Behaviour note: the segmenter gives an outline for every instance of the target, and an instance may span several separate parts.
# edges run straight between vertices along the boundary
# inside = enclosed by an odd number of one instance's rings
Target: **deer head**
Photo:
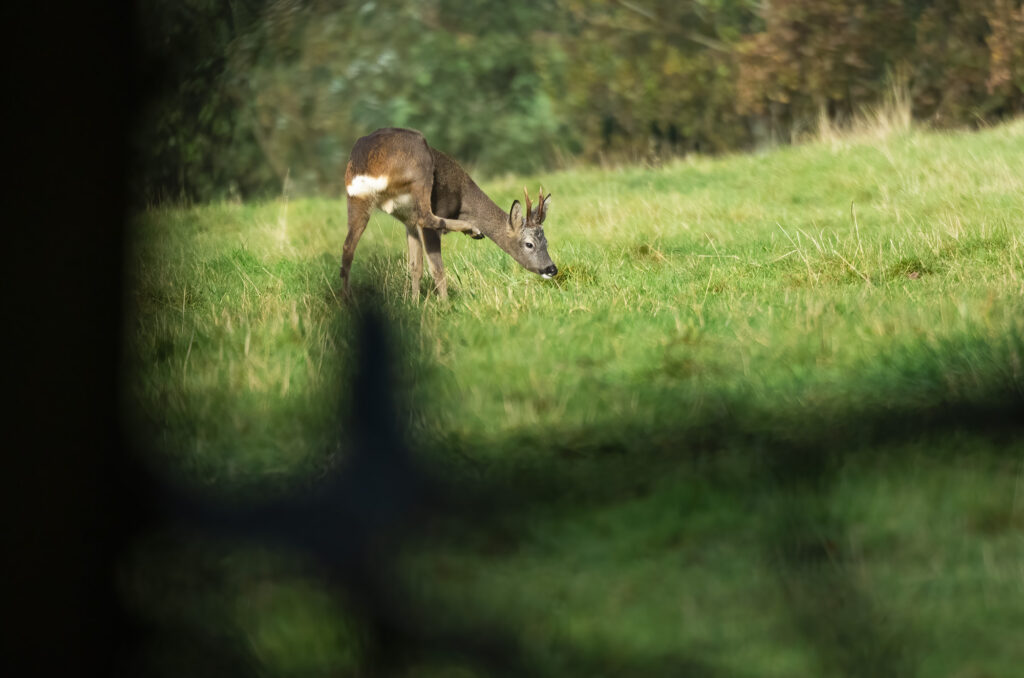
[[[550,203],[551,195],[544,196],[541,186],[536,207],[532,203],[526,188],[523,189],[526,205],[526,214],[524,215],[520,202],[515,200],[510,209],[508,217],[507,243],[502,244],[503,249],[525,268],[546,278],[551,278],[557,274],[557,269],[548,253],[547,241],[542,228]]]

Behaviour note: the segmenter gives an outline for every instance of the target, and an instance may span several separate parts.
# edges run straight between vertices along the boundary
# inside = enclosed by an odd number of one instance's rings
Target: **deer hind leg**
[[[343,291],[346,296],[350,296],[350,286],[349,279],[352,262],[356,248],[369,220],[372,205],[370,201],[364,199],[349,197],[347,201],[347,212],[348,232],[344,243],[340,273],[344,284]]]
[[[436,291],[440,299],[447,300],[447,287],[444,268],[441,253],[441,240],[439,231],[425,230],[422,233],[423,244],[427,254],[429,268],[435,284]]]
[[[409,267],[410,279],[409,294],[415,299],[419,299],[420,285],[423,269],[423,244],[420,229],[413,225],[406,225],[407,241],[409,253]],[[435,234],[432,230],[430,233]]]
[[[454,219],[443,219],[433,214],[431,208],[429,187],[423,187],[413,192],[412,221],[425,232],[429,230],[441,234],[450,231],[467,233],[474,237],[482,237],[480,230],[470,222]]]

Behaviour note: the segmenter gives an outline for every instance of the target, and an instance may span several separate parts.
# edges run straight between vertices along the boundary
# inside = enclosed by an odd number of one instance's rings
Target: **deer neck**
[[[508,212],[500,207],[484,193],[457,161],[441,151],[431,148],[435,163],[434,190],[442,201],[453,198],[458,207],[457,219],[473,224],[486,236],[507,252],[512,253],[513,237],[508,228]]]
[[[463,188],[460,215],[460,219],[468,221],[474,225],[486,236],[504,250],[509,251],[512,246],[513,239],[508,226],[508,213],[500,207],[492,200],[470,179]]]

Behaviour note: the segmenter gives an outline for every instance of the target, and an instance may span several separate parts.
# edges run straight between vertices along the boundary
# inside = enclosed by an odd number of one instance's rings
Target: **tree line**
[[[134,193],[146,202],[254,197],[282,191],[338,195],[348,150],[355,139],[381,126],[418,128],[435,144],[483,173],[526,172],[564,159],[638,158],[747,149],[769,141],[787,141],[795,130],[824,114],[833,120],[845,120],[900,88],[915,119],[937,126],[977,125],[1024,112],[1024,4],[1019,0],[547,0],[517,4],[493,0],[141,0],[135,16],[136,75],[143,103],[132,135]]]

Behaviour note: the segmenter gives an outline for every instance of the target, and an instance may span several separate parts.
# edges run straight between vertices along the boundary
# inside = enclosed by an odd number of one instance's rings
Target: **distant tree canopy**
[[[748,148],[770,136],[785,139],[792,128],[825,112],[841,119],[885,97],[898,73],[907,88],[915,117],[940,125],[965,125],[1024,112],[1024,6],[1020,0],[615,0],[541,0],[529,4],[490,0],[176,0],[141,0],[137,11],[138,77],[145,104],[134,133],[136,193],[144,200],[180,199],[203,200],[279,192],[287,176],[294,192],[339,194],[348,147],[360,136],[386,125],[417,127],[436,145],[483,172],[528,171],[560,157],[642,156]]]

